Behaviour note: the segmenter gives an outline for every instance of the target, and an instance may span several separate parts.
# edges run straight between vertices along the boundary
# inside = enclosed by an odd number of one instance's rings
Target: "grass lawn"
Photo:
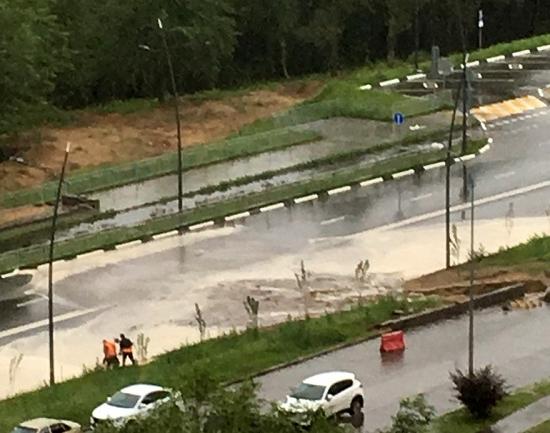
[[[546,381],[528,387],[517,390],[503,400],[497,407],[489,419],[481,421],[472,418],[466,410],[462,409],[452,412],[437,419],[433,424],[431,429],[431,433],[478,433],[488,427],[516,411],[525,407],[544,397],[550,395],[550,381]],[[536,433],[548,433],[550,430],[541,430]]]
[[[409,312],[417,312],[440,305],[436,298],[428,298],[410,303],[405,299],[399,300],[386,296],[375,303],[355,307],[347,311],[301,321],[291,321],[271,328],[230,335],[170,352],[141,367],[131,367],[114,371],[94,371],[79,378],[0,402],[0,431],[7,432],[22,420],[45,415],[68,419],[87,424],[92,409],[112,393],[123,386],[138,382],[149,382],[177,388],[183,387],[201,371],[207,370],[211,380],[217,383],[225,383],[246,378],[263,369],[315,353],[341,343],[352,342],[372,334],[374,325],[392,318],[394,310],[403,309]]]
[[[550,420],[532,429],[525,433],[550,433]]]

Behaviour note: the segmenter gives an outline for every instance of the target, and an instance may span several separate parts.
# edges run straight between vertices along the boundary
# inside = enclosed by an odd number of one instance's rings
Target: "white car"
[[[12,433],[81,433],[81,426],[77,423],[65,420],[61,420],[46,418],[36,418],[38,419],[29,420],[21,423],[12,430]]]
[[[124,388],[110,397],[108,397],[106,402],[96,408],[92,413],[90,420],[90,424],[92,428],[102,422],[107,421],[112,422],[115,426],[120,427],[130,420],[139,417],[145,416],[152,410],[168,402],[173,399],[174,395],[171,390],[155,385],[141,384],[137,384]]]
[[[327,417],[348,413],[353,416],[361,414],[364,403],[363,385],[356,379],[355,374],[348,372],[342,372],[335,371],[320,374],[307,378],[296,388],[289,394],[283,402],[279,404],[279,408],[283,411],[297,415],[322,410]]]

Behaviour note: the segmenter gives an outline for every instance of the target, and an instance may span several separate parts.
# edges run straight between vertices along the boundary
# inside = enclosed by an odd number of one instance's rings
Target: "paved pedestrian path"
[[[502,420],[495,424],[492,429],[494,433],[523,433],[537,426],[550,419],[550,397],[545,397]]]

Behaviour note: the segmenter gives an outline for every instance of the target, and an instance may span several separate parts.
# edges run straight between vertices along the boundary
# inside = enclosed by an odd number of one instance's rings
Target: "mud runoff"
[[[206,319],[220,328],[246,325],[249,318],[242,302],[248,295],[259,301],[259,326],[268,326],[286,321],[290,318],[304,317],[306,312],[313,317],[332,312],[344,310],[361,302],[368,302],[381,295],[401,292],[403,281],[400,274],[369,274],[363,280],[334,274],[318,274],[307,271],[306,279],[300,290],[296,278],[280,279],[260,279],[236,281],[229,283],[219,283],[213,287],[205,289],[209,294],[207,307],[202,311]]]

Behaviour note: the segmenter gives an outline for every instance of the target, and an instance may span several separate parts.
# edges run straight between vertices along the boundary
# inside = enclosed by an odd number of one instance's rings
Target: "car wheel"
[[[350,415],[356,415],[362,413],[363,404],[362,400],[358,397],[354,398],[351,404],[349,411]]]

